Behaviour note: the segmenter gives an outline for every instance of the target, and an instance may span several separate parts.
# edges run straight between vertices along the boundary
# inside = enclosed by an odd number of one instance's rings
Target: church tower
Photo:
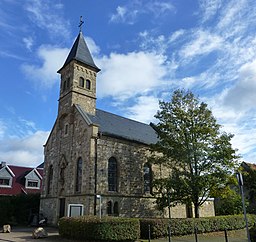
[[[74,104],[80,105],[84,111],[89,113],[95,116],[96,104],[96,78],[97,74],[100,70],[95,64],[85,41],[82,33],[80,29],[80,31],[63,66],[58,72],[61,76],[60,91],[59,99],[58,116],[60,117],[69,113],[72,112],[72,108]]]

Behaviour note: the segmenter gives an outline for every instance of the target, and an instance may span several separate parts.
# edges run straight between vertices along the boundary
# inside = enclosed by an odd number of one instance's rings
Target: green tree
[[[239,188],[238,182],[235,174],[228,178],[228,180],[225,186],[219,187],[215,186],[217,187],[211,191],[211,196],[212,196],[218,199],[215,200],[215,211],[216,215],[230,215],[241,214],[243,213],[242,200],[240,193]]]
[[[249,204],[247,208],[247,212],[255,214],[256,212],[256,170],[256,165],[244,162],[241,165],[240,169],[243,175],[243,176],[245,195],[248,200]]]
[[[155,189],[156,191],[158,205],[162,207],[166,206],[166,196],[162,192],[163,188],[171,192],[171,201],[180,202],[184,204],[189,204],[193,203],[195,216],[199,218],[199,208],[206,200],[209,196],[212,190],[222,186],[227,182],[229,176],[231,175],[236,164],[236,150],[233,149],[230,142],[233,136],[232,134],[228,134],[220,130],[221,126],[217,122],[212,113],[204,102],[199,102],[192,92],[183,90],[176,90],[173,94],[171,101],[169,102],[160,101],[159,105],[160,109],[155,116],[158,120],[158,124],[152,124],[158,134],[159,140],[156,144],[152,145],[152,162],[161,165],[162,169],[170,170],[168,175],[154,180]],[[157,193],[163,194],[159,197]]]

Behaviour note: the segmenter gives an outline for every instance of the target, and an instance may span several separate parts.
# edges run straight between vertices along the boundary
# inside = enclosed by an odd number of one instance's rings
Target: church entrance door
[[[59,201],[59,218],[66,216],[65,215],[65,198],[60,198]]]

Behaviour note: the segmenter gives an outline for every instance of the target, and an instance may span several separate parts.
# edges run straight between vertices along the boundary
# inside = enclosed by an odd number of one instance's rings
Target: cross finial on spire
[[[80,16],[80,22],[78,26],[80,28],[80,32],[82,32],[82,26],[84,23],[83,19],[82,21],[82,16]]]

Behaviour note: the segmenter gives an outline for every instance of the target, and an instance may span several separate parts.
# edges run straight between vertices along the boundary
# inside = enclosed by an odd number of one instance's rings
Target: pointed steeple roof
[[[95,64],[92,57],[90,52],[84,39],[82,32],[80,30],[79,34],[76,39],[66,60],[62,68],[61,69],[65,67],[67,64],[73,60],[76,60],[93,68],[97,72],[101,70],[95,65]]]

